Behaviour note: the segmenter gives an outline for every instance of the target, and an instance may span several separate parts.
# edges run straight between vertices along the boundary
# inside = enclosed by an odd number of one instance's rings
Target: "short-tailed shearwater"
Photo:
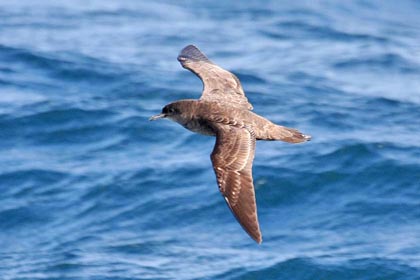
[[[219,189],[232,212],[245,231],[258,243],[263,242],[258,220],[252,173],[252,167],[255,151],[256,140],[278,140],[293,143],[307,142],[311,137],[303,134],[297,130],[275,124],[261,116],[252,112],[253,107],[248,101],[237,77],[233,74],[223,69],[209,60],[197,47],[190,45],[183,49],[179,55],[178,60],[182,66],[197,75],[203,81],[203,91],[200,99],[196,100],[190,99],[176,101],[163,107],[161,114],[151,117],[150,120],[165,118],[175,121],[191,131],[210,136],[216,136],[216,143],[211,155],[211,159],[216,176]]]

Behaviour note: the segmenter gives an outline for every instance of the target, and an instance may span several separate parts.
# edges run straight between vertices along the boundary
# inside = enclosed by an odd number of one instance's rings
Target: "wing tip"
[[[263,240],[262,238],[262,234],[259,227],[258,220],[257,223],[257,230],[255,231],[250,230],[246,225],[242,223],[238,216],[232,207],[227,196],[223,196],[229,208],[241,226],[248,235],[260,246]]]
[[[261,244],[263,240],[261,234],[260,235],[253,237],[252,237],[257,244],[260,245],[261,245]]]
[[[195,61],[205,61],[210,62],[206,55],[203,54],[196,46],[192,45],[187,45],[189,46],[184,47],[181,51],[177,58],[180,63],[181,61],[181,64],[186,61],[188,60]]]

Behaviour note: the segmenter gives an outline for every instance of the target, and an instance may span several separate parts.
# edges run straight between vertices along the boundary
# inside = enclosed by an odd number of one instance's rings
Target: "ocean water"
[[[420,1],[131,1],[92,0],[88,1],[4,0],[0,2],[0,279],[388,279],[420,279]],[[202,86],[198,78],[181,67],[176,59],[178,52],[187,44],[195,44],[215,62],[238,75],[255,111],[277,123],[296,128],[313,136],[312,142],[296,145],[279,142],[258,142],[253,170],[263,242],[260,246],[249,238],[232,216],[218,190],[209,157],[214,145],[214,138],[196,135],[169,121],[149,122],[148,118],[169,102],[185,98],[199,98]]]

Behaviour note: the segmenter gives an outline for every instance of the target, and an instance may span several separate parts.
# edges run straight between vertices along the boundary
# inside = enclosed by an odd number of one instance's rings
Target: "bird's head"
[[[180,102],[175,102],[167,105],[163,107],[162,112],[159,114],[151,117],[149,120],[152,121],[163,118],[167,118],[177,122],[181,122],[180,121],[183,117],[182,103]]]

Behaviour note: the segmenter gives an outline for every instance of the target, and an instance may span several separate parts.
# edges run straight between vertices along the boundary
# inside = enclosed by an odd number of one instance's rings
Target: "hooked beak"
[[[159,119],[164,118],[167,116],[164,114],[159,114],[154,116],[153,116],[149,118],[149,121],[153,121]]]

